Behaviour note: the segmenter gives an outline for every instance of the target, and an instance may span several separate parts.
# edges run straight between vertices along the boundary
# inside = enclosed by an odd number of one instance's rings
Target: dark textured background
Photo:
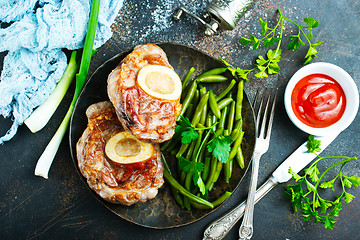
[[[72,98],[71,90],[50,122],[40,133],[33,134],[24,126],[20,127],[16,136],[10,141],[0,147],[0,239],[184,239],[201,239],[205,228],[212,221],[246,198],[250,175],[246,176],[241,188],[234,193],[230,200],[214,213],[191,225],[167,230],[159,230],[149,229],[132,224],[118,217],[103,206],[89,191],[77,174],[70,155],[68,138],[64,139],[55,158],[47,180],[33,175],[34,168],[39,157],[60,123]],[[106,60],[120,52],[127,50],[138,44],[150,42],[176,42],[194,47],[218,58],[223,58],[233,65],[248,68],[252,66],[258,53],[240,45],[238,41],[241,36],[248,36],[252,32],[256,33],[260,31],[259,18],[268,19],[271,25],[276,19],[276,9],[280,8],[287,17],[299,22],[305,17],[312,16],[320,21],[320,26],[314,30],[314,41],[326,40],[324,44],[317,48],[319,52],[317,61],[326,61],[344,68],[354,79],[359,89],[360,79],[359,63],[360,53],[359,37],[360,33],[360,4],[358,0],[262,0],[257,1],[233,31],[225,31],[209,38],[203,34],[203,28],[196,22],[186,17],[179,22],[173,22],[169,16],[174,9],[170,6],[183,4],[194,11],[202,12],[208,1],[175,0],[173,5],[159,0],[146,1],[126,0],[113,27],[114,35],[98,52],[93,58],[90,70],[91,73]],[[256,205],[254,215],[254,239],[360,239],[360,188],[348,190],[357,197],[349,204],[344,204],[334,230],[325,229],[322,225],[303,222],[299,214],[292,211],[288,200],[284,195],[285,183],[276,187]],[[301,49],[295,52],[284,50],[288,41],[284,41],[280,75],[266,79],[251,78],[245,88],[251,99],[257,87],[278,86],[280,87],[270,149],[261,159],[259,178],[259,184],[264,182],[281,162],[306,139],[307,135],[293,126],[286,114],[283,104],[282,95],[287,82],[294,72],[301,67],[307,49]],[[359,113],[354,121],[321,155],[339,155],[360,156],[359,144],[360,142]],[[360,174],[359,160],[349,163],[343,172],[347,175]],[[10,125],[10,119],[0,119],[0,133],[3,134]],[[239,222],[225,239],[238,239]],[[285,30],[287,36],[293,33],[294,27],[287,23]],[[319,167],[323,171],[331,162],[326,162]],[[264,54],[266,49],[260,49],[259,53]],[[0,59],[3,60],[4,52]]]

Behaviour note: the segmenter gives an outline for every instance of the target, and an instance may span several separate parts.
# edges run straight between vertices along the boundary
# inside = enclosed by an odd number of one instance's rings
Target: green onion
[[[62,77],[54,90],[47,99],[44,103],[34,110],[32,114],[24,122],[26,126],[30,129],[32,133],[34,133],[40,130],[45,126],[52,116],[55,111],[62,100],[70,85],[75,76],[79,69],[79,65],[76,59],[77,55],[77,51],[73,51],[71,55],[70,60],[66,69]]]
[[[74,109],[76,101],[85,83],[89,68],[90,64],[91,57],[93,53],[93,47],[95,36],[98,19],[100,3],[100,0],[93,0],[91,12],[86,36],[81,60],[79,73],[76,76],[76,87],[73,99],[67,112],[64,118],[55,134],[45,149],[43,153],[40,157],[37,163],[35,170],[35,175],[43,177],[47,179],[49,170],[57,151],[62,140],[64,136],[69,124],[70,118]]]

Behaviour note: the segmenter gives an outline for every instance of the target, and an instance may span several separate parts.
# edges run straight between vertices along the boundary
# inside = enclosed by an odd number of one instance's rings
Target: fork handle
[[[255,152],[253,156],[252,163],[252,172],[251,176],[250,187],[247,200],[247,204],[246,204],[244,217],[241,225],[239,231],[239,239],[242,240],[250,240],[253,234],[253,216],[254,206],[255,194],[257,186],[258,174],[259,164],[260,158],[262,154]]]
[[[228,234],[232,228],[243,215],[245,211],[245,207],[247,203],[246,200],[239,205],[220,218],[212,222],[207,228],[204,233],[203,240],[220,240],[224,238]],[[261,187],[257,189],[255,196],[255,204],[263,197],[273,188],[279,183],[272,175]]]

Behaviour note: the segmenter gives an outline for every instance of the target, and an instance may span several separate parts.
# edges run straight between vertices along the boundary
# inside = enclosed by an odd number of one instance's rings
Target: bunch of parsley
[[[319,27],[319,21],[309,17],[304,19],[305,26],[302,26],[284,16],[278,8],[279,18],[274,28],[269,28],[267,21],[263,21],[260,17],[261,32],[262,38],[256,38],[254,34],[251,33],[249,38],[241,37],[240,41],[243,46],[252,45],[253,50],[258,50],[261,43],[266,47],[269,47],[277,44],[275,50],[269,49],[265,56],[259,55],[254,68],[248,70],[239,68],[235,68],[223,61],[226,66],[241,79],[248,80],[248,74],[256,70],[258,72],[253,75],[258,78],[265,78],[269,75],[277,74],[280,72],[280,68],[278,64],[281,58],[282,50],[280,47],[283,39],[284,21],[290,22],[298,28],[297,34],[291,35],[289,37],[291,41],[287,46],[287,50],[296,50],[305,45],[308,44],[308,50],[306,55],[304,64],[310,63],[317,55],[317,47],[323,43],[323,41],[319,41],[314,43],[310,42],[313,38],[313,29]]]
[[[339,217],[339,212],[342,208],[342,199],[347,203],[351,202],[354,198],[354,196],[346,191],[346,188],[357,187],[360,185],[360,177],[355,175],[351,176],[345,176],[342,170],[348,162],[358,159],[356,157],[338,156],[331,156],[321,157],[316,153],[321,151],[320,144],[321,144],[320,140],[316,140],[314,136],[310,135],[307,144],[308,152],[316,154],[318,158],[309,168],[306,169],[303,177],[294,172],[289,167],[289,172],[292,176],[292,177],[299,184],[291,185],[287,185],[285,192],[290,199],[294,211],[302,210],[302,218],[306,221],[308,221],[313,218],[315,223],[319,222],[323,224],[325,228],[334,229],[335,217]],[[340,186],[343,192],[335,198],[333,201],[322,198],[318,192],[318,188],[329,188],[335,191],[335,181],[340,179]],[[327,168],[319,177],[320,172],[317,166],[320,161],[326,159],[335,159],[343,159]],[[324,175],[336,166],[340,166],[340,169],[337,175],[329,181],[321,182]]]

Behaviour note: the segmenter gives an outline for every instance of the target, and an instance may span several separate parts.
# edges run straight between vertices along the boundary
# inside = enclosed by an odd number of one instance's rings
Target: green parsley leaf
[[[181,140],[182,144],[187,144],[194,140],[198,139],[199,136],[195,129],[194,125],[193,127],[192,125],[188,118],[181,116],[178,122],[178,124],[175,128],[175,137],[179,138],[177,137],[181,136]]]
[[[179,168],[180,170],[186,172],[184,173],[189,173],[192,167],[192,162],[188,160],[181,156],[178,160]]]
[[[347,192],[344,192],[344,196],[343,197],[346,203],[350,203],[355,197],[355,196]]]
[[[262,29],[261,30],[261,35],[265,35],[268,30],[268,26],[266,21],[263,21],[260,17],[260,24]]]
[[[240,42],[243,46],[247,46],[248,44],[252,43],[252,40],[244,37],[241,37]]]
[[[319,23],[319,21],[314,19],[310,17],[306,17],[308,18],[304,18],[304,22],[309,25],[308,26],[307,28],[314,28],[318,27]]]
[[[332,206],[332,202],[327,200],[321,199],[320,197],[319,201],[320,200],[321,213],[326,213],[326,210],[330,207]]]
[[[220,161],[224,163],[226,163],[228,160],[229,155],[231,148],[230,146],[233,140],[232,139],[230,136],[225,136],[219,135],[221,136],[215,136],[212,140],[208,142],[207,147],[207,148],[209,152],[212,152],[212,155],[215,157]]]
[[[308,148],[307,152],[312,153],[320,152],[321,151],[320,144],[321,146],[321,142],[322,141],[315,139],[313,135],[309,135],[307,143],[307,148]]]
[[[331,188],[333,192],[334,190],[335,192],[334,185],[335,179],[333,179],[330,181],[321,183],[320,186],[322,188]]]
[[[351,186],[358,187],[360,184],[360,177],[359,177],[355,175],[349,177],[348,176],[344,176],[344,179],[345,187],[349,188],[353,187]],[[345,182],[346,180],[346,184]]]
[[[181,140],[182,144],[187,144],[192,143],[190,142],[199,138],[199,137],[198,133],[194,130],[196,129],[189,129],[191,130],[183,131],[181,134],[181,138],[182,136]]]
[[[314,182],[317,182],[319,180],[318,175],[320,173],[316,165],[315,165],[311,167],[310,167],[306,169],[305,168],[305,172],[308,176],[309,174],[310,179]]]
[[[268,76],[265,71],[261,71],[257,73],[254,75],[258,78],[267,78]]]
[[[325,228],[328,228],[333,229],[334,227],[335,219],[331,218],[327,216],[326,215],[326,220],[324,224]]]

